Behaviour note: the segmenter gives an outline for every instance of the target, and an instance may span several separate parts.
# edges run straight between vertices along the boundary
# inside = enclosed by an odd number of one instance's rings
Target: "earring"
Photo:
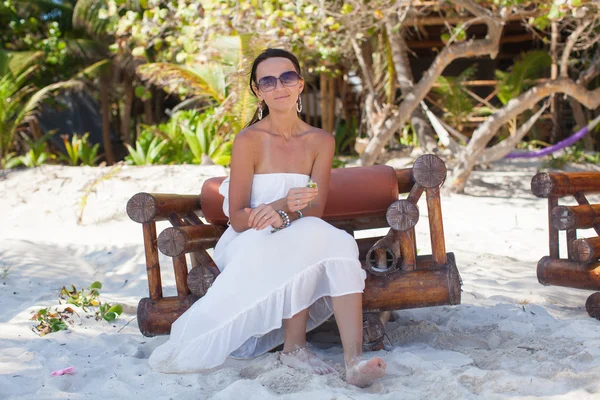
[[[297,111],[299,114],[302,110],[302,105],[301,98],[299,95],[297,102]]]
[[[262,120],[263,114],[263,107],[262,102],[261,102],[258,107],[258,119],[261,120]]]

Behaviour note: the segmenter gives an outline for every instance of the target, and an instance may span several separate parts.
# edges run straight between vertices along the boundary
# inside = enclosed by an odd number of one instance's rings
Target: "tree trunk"
[[[448,45],[438,54],[419,82],[414,87],[397,109],[388,111],[387,115],[382,115],[374,129],[374,135],[367,145],[361,159],[361,165],[372,165],[390,137],[404,125],[427,94],[437,79],[451,62],[460,58],[471,58],[485,56],[495,57],[498,52],[500,39],[502,31],[502,24],[500,19],[495,19],[489,15],[488,11],[478,5],[474,2],[469,0],[453,0],[452,2],[467,9],[487,25],[488,29],[487,36],[483,39],[474,39],[464,42]],[[362,71],[367,75],[370,71]]]
[[[393,23],[389,19],[386,23],[386,28],[393,61],[396,73],[396,77],[401,90],[402,96],[405,97],[413,90],[414,83],[414,79],[411,68],[406,44],[403,37],[403,31],[399,30],[395,35],[393,32]],[[431,152],[435,147],[427,142],[427,137],[433,137],[433,130],[428,120],[421,107],[417,107],[411,115],[410,120],[417,134],[420,148],[427,152]]]
[[[580,103],[571,98],[570,97],[569,102],[570,106],[573,112],[573,116],[577,125],[577,130],[584,128],[587,124],[587,120],[583,108]],[[592,137],[590,131],[583,139],[584,147],[586,151],[594,151],[594,141]]]
[[[573,80],[561,78],[556,80],[547,82],[530,89],[518,97],[509,101],[505,106],[498,110],[475,130],[470,141],[465,150],[458,158],[458,163],[453,172],[451,181],[452,189],[457,192],[463,192],[468,178],[472,170],[488,143],[496,134],[500,127],[510,119],[529,109],[542,99],[556,93],[563,93],[572,97],[588,108],[594,109],[600,106],[600,87],[590,92],[584,86],[576,84]]]
[[[115,159],[112,147],[112,144],[110,136],[110,103],[109,94],[111,79],[110,75],[108,74],[101,77],[100,90],[101,111],[102,121],[102,133],[105,157],[107,164],[111,165],[115,163]]]
[[[121,116],[121,135],[124,143],[131,145],[132,141],[131,128],[131,117],[134,97],[133,76],[127,73],[125,73],[123,85],[125,95],[123,112]]]

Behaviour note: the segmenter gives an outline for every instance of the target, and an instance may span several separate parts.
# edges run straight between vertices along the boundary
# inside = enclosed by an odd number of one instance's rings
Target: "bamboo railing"
[[[536,269],[539,282],[544,285],[555,285],[590,290],[600,290],[600,204],[590,204],[585,195],[600,193],[600,172],[562,172],[558,173],[540,173],[534,176],[531,183],[531,191],[535,196],[548,199],[549,243],[549,255],[541,258]],[[590,316],[600,320],[600,292],[590,295],[586,302],[586,309]],[[567,258],[560,258],[559,249],[559,231],[565,231],[567,246]],[[577,229],[588,229],[592,227],[598,236],[577,239]],[[559,205],[558,200],[568,196],[573,196],[578,204],[573,206]]]
[[[384,325],[390,317],[389,310],[459,304],[461,299],[459,273],[452,253],[446,253],[441,209],[440,188],[446,177],[446,167],[440,159],[432,155],[424,155],[417,160],[412,168],[398,170],[385,166],[348,168],[332,171],[329,195],[323,218],[327,222],[354,235],[357,230],[390,227],[386,236],[357,239],[360,260],[368,274],[363,295],[363,310],[365,314],[364,337],[365,349],[382,348]],[[222,213],[223,198],[217,191],[222,178],[211,178],[204,183],[201,195],[186,195],[137,193],[127,203],[127,213],[132,220],[142,224],[150,296],[141,300],[138,307],[138,322],[141,332],[147,336],[168,334],[172,323],[196,301],[202,297],[218,277],[219,270],[206,250],[214,247],[227,227],[227,219]],[[416,256],[415,228],[419,219],[417,202],[425,192],[431,238],[432,255]],[[172,258],[178,296],[163,297],[158,251]],[[155,222],[167,219],[172,224],[157,236]],[[192,268],[189,272],[185,254],[191,254]],[[406,200],[398,200],[399,193],[409,193]],[[199,215],[204,217],[208,223],[201,221]]]

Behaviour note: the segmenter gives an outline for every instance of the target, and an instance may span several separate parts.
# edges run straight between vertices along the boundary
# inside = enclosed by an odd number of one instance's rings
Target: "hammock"
[[[506,155],[505,158],[530,158],[543,157],[572,145],[583,138],[588,133],[594,129],[600,122],[600,114],[585,127],[563,140],[558,142],[555,144],[540,150],[523,152],[512,152]],[[442,145],[447,146],[450,142],[449,138],[450,134],[464,140],[466,138],[461,134],[449,126],[439,119],[431,112],[423,101],[421,101],[421,106],[430,121],[433,128],[438,136],[439,140]]]
[[[585,127],[568,137],[563,140],[558,142],[555,144],[540,150],[524,152],[512,152],[507,155],[506,158],[528,158],[541,157],[546,156],[557,151],[565,148],[575,143],[580,140],[589,132],[594,129],[594,127],[600,123],[600,115],[593,120]]]

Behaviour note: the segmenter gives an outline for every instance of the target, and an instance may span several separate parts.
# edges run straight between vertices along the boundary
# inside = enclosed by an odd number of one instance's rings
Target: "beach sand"
[[[600,322],[587,316],[584,305],[591,291],[541,286],[536,279],[536,262],[548,253],[547,202],[530,194],[530,181],[540,164],[516,161],[496,163],[490,169],[475,171],[464,195],[442,192],[442,208],[447,251],[454,253],[463,282],[462,305],[395,311],[396,320],[387,326],[386,349],[368,354],[383,357],[388,365],[388,375],[370,388],[360,389],[346,384],[342,377],[342,354],[339,346],[316,350],[319,355],[335,364],[338,374],[319,376],[282,366],[274,352],[249,361],[229,360],[222,367],[203,374],[169,375],[154,373],[147,365],[149,354],[167,337],[147,338],[140,334],[135,317],[137,302],[148,294],[141,226],[127,218],[124,205],[137,192],[198,193],[205,178],[227,174],[223,168],[216,166],[80,167],[46,166],[34,169],[3,172],[0,183],[0,399],[221,399],[225,400],[260,399],[516,399],[542,397],[546,399],[600,399]],[[100,301],[123,303],[125,312],[115,322],[98,321],[77,307],[70,329],[40,337],[32,331],[31,313],[42,308],[59,306],[58,295],[62,286],[85,287],[95,281],[102,281]],[[430,254],[426,204],[421,200],[417,239],[419,254]],[[170,259],[161,255],[164,295],[176,294]],[[50,372],[74,365],[76,374],[53,377]],[[88,197],[82,214],[81,200]],[[169,225],[160,222],[158,232]]]

